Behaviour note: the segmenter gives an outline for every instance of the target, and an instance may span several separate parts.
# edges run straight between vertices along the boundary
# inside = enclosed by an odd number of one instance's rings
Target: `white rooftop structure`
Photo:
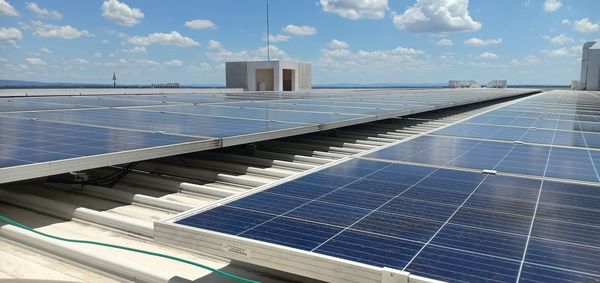
[[[301,90],[305,91],[311,89],[311,65],[307,63],[303,63],[292,61],[245,61],[241,62],[226,62],[226,88],[242,88],[247,91],[296,91]]]
[[[480,88],[481,86],[479,82],[474,80],[450,80],[449,83],[448,87],[451,88]]]
[[[600,90],[600,42],[593,41],[589,42],[586,42],[583,46],[580,83],[578,89],[585,90]]]

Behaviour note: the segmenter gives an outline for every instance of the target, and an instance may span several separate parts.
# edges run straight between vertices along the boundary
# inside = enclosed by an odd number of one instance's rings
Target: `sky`
[[[453,79],[472,79],[484,82],[496,79],[507,79],[510,84],[568,84],[579,77],[581,50],[584,41],[600,40],[600,1],[592,0],[274,0],[269,1],[271,59],[298,60],[312,63],[313,84],[353,83],[358,84],[390,83],[395,84],[441,83]],[[114,71],[120,84],[142,84],[176,82],[184,84],[225,84],[225,61],[266,60],[266,0],[160,1],[125,0],[85,1],[63,0],[0,0],[0,79],[41,81],[48,82],[111,83]]]

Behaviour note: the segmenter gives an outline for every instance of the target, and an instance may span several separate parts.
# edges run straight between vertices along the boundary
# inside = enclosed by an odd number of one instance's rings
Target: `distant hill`
[[[111,88],[114,86],[111,84],[78,83],[54,82],[23,81],[21,80],[0,80],[0,88]],[[181,87],[186,88],[224,88],[224,85],[216,84],[182,84]],[[117,87],[122,88],[147,88],[151,86],[148,84],[143,84],[137,85],[129,84],[125,85],[121,84],[117,84]]]
[[[448,84],[444,83],[424,83],[406,84],[384,83],[363,84],[349,83],[336,83],[332,84],[314,84],[312,88],[439,88],[444,87]]]
[[[24,81],[18,80],[0,80],[0,88],[37,88],[46,87],[55,88],[53,87],[60,88],[72,87],[81,88],[85,88],[92,87],[96,88],[109,87],[113,86],[110,84],[101,84],[79,83],[53,82]]]

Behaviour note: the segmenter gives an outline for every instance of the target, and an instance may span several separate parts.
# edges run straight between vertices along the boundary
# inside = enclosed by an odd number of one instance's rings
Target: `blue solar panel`
[[[34,118],[42,120],[63,123],[72,123],[146,131],[205,137],[225,137],[257,133],[275,130],[288,129],[300,127],[301,125],[293,123],[229,118],[221,117],[186,115],[126,109],[92,109],[88,110],[74,110],[43,112],[11,114],[11,117]]]
[[[2,134],[0,138],[0,168],[42,162],[46,162],[115,152],[195,141],[199,139],[153,133],[148,133],[82,126],[21,119],[1,118],[0,123]]]
[[[576,183],[572,180],[599,183],[597,168],[600,163],[600,152],[590,145],[600,141],[595,133],[580,132],[579,121],[594,123],[600,120],[573,115],[548,112],[546,108],[559,109],[560,105],[537,107],[533,103],[522,107],[511,106],[469,119],[469,124],[461,123],[439,131],[398,144],[308,175],[244,198],[249,203],[260,204],[264,194],[276,194],[282,197],[281,201],[271,199],[275,209],[288,204],[287,198],[296,197],[306,202],[286,211],[272,211],[275,220],[291,219],[316,225],[298,225],[303,234],[288,234],[282,228],[260,240],[378,266],[386,266],[437,279],[450,281],[543,282],[598,282],[600,276],[600,185]],[[329,235],[311,237],[309,244],[298,244],[297,237],[304,238],[304,234],[311,235],[310,229],[323,229]],[[498,170],[499,176],[456,170],[461,168]],[[270,231],[269,219],[260,224],[238,236],[245,237],[263,224]],[[190,217],[200,219],[209,218],[210,210]],[[573,126],[572,131],[560,131],[561,123]],[[507,176],[505,172],[523,174],[529,177]],[[439,169],[438,165],[456,169]],[[536,119],[544,115],[548,121]]]
[[[225,106],[200,105],[196,106],[186,105],[188,106],[171,106],[149,107],[138,110],[153,111],[162,111],[172,113],[192,114],[243,118],[263,120],[271,120],[287,122],[308,123],[323,123],[348,120],[360,118],[367,116],[361,115],[312,112],[290,111],[262,108],[245,108]]]

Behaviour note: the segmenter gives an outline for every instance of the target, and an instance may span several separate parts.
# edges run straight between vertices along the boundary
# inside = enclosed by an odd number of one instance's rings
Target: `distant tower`
[[[116,74],[117,73],[113,72],[113,78],[112,76],[113,83],[113,87],[116,87],[116,83],[117,77],[116,79]]]

